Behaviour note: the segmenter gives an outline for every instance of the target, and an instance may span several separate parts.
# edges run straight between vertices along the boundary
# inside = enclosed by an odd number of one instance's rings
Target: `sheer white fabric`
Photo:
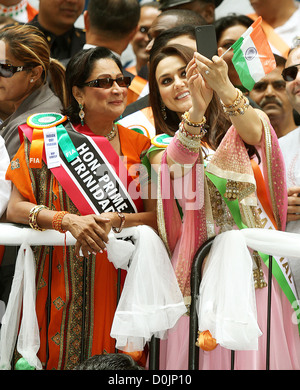
[[[11,192],[11,188],[12,188],[11,182],[5,179],[5,174],[10,162],[9,156],[5,146],[4,140],[0,135],[0,218],[6,209]]]
[[[298,234],[288,233],[279,231],[263,229],[243,229],[225,232],[215,238],[203,270],[203,275],[199,291],[198,311],[199,331],[210,330],[211,334],[222,347],[235,350],[258,350],[258,337],[262,334],[257,323],[256,307],[252,268],[252,260],[248,247],[266,254],[276,256],[300,257],[300,242]]]
[[[173,328],[178,320],[186,311],[182,295],[178,285],[176,277],[167,252],[162,241],[152,229],[146,226],[138,226],[140,227],[126,229],[120,234],[124,237],[132,237],[134,244],[134,250],[130,258],[130,263],[123,290],[114,318],[110,336],[116,339],[116,348],[130,352],[135,351],[142,351],[146,343],[150,340],[153,335],[158,338],[162,339],[166,337],[167,330]],[[108,247],[108,257],[112,260]]]
[[[130,351],[137,350],[142,350],[146,342],[154,335],[163,338],[168,329],[172,328],[180,317],[186,310],[169,257],[162,242],[156,233],[150,228],[145,225],[126,229],[117,235],[110,232],[107,247],[108,258],[116,268],[126,269],[128,273],[116,313],[112,329],[112,337],[116,338],[117,348]],[[35,308],[36,289],[35,282],[35,263],[31,245],[64,246],[75,245],[76,240],[69,232],[65,235],[53,230],[39,231],[10,224],[0,224],[0,245],[20,245],[16,264],[15,273],[7,307],[2,322],[0,337],[0,369],[5,370],[11,369],[11,360],[16,341],[18,352],[26,359],[29,364],[39,370],[43,368],[37,356],[40,344],[39,332]],[[130,237],[133,242],[123,240]],[[18,330],[21,322],[19,336]]]
[[[35,284],[35,262],[32,250],[30,245],[64,245],[65,235],[52,230],[41,232],[28,228],[24,228],[10,224],[0,224],[0,245],[13,245],[20,246],[16,262],[15,271],[9,299],[5,313],[2,319],[2,323],[0,337],[0,369],[5,370],[11,369],[11,361],[17,337],[17,351],[26,359],[29,364],[39,370],[43,369],[41,363],[37,356],[40,344],[39,331],[35,308],[36,287]],[[75,245],[75,240],[71,234],[67,234],[66,239],[67,245]],[[20,332],[18,336],[18,330],[21,320]],[[22,319],[20,318],[22,308]]]

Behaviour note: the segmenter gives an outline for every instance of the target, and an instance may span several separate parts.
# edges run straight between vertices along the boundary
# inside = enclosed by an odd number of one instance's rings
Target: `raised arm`
[[[226,62],[221,58],[217,56],[213,57],[212,61],[198,53],[194,55],[198,70],[209,86],[216,92],[220,99],[225,110],[229,114],[229,118],[243,140],[245,142],[250,145],[255,145],[259,144],[262,135],[263,125],[255,109],[252,108],[242,94],[233,85],[229,79],[228,74],[228,68]]]

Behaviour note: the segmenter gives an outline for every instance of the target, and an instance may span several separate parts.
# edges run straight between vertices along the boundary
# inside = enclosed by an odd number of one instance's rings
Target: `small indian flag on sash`
[[[276,67],[275,59],[266,36],[261,27],[261,17],[259,17],[236,42],[232,46],[234,54],[233,55],[232,62],[240,78],[242,85],[250,91],[256,82],[257,82]]]

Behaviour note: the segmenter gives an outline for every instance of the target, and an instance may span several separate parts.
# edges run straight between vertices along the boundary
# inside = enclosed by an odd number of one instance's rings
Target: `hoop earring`
[[[166,107],[164,103],[162,101],[161,104],[161,111],[164,121],[167,119]]]
[[[81,104],[79,104],[79,106],[80,110],[78,115],[79,115],[81,123],[81,126],[84,126],[84,121],[85,113],[83,109],[83,105]]]

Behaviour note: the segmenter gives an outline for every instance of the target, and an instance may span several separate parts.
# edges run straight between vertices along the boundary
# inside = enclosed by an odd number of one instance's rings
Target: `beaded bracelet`
[[[185,129],[184,124],[186,122],[181,122],[179,126],[179,130],[183,135],[189,139],[196,140],[201,140],[203,138],[207,131],[208,130],[203,127],[202,126],[200,133],[198,134],[193,134],[189,132]]]
[[[66,233],[66,230],[63,230],[62,227],[62,221],[65,215],[70,213],[66,212],[68,211],[58,211],[54,216],[52,220],[52,225],[53,229],[60,232],[61,233]]]
[[[224,113],[230,116],[232,116],[243,115],[246,111],[249,106],[249,102],[248,98],[244,96],[243,101],[243,105],[239,107],[234,109],[235,110],[230,110],[223,106]]]
[[[230,116],[232,116],[243,115],[249,106],[249,101],[247,97],[242,93],[242,91],[237,88],[236,87],[237,92],[237,96],[233,103],[230,105],[225,105],[221,100],[221,104],[223,108],[224,113]],[[244,104],[240,106],[239,106],[242,102]]]
[[[177,137],[180,143],[185,147],[194,152],[198,151],[200,149],[201,145],[201,138],[196,138],[196,139],[186,136],[183,131],[184,129],[184,124],[181,122],[179,126],[179,130],[177,134]]]
[[[223,108],[225,107],[227,109],[231,110],[233,109],[241,103],[244,97],[244,96],[241,90],[237,88],[236,87],[237,95],[233,103],[229,105],[226,105],[221,101]]]
[[[192,127],[203,127],[205,125],[206,121],[206,119],[204,115],[201,121],[202,122],[194,122],[190,120],[189,115],[189,111],[186,111],[182,116],[182,118],[183,122]]]
[[[36,205],[30,210],[29,215],[29,225],[32,229],[40,231],[42,231],[47,230],[38,226],[37,221],[37,217],[39,212],[43,209],[49,209],[49,208],[43,205]]]

